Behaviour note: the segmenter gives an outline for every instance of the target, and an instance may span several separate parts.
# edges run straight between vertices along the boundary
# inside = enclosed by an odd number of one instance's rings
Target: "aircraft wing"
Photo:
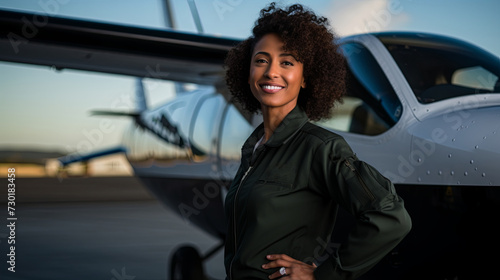
[[[232,39],[178,32],[170,30],[153,29],[54,17],[43,14],[33,14],[1,10],[0,15],[0,60],[7,61],[49,66],[59,70],[67,68],[170,80],[174,81],[213,85],[222,82],[223,76],[223,62],[227,51],[240,41]]]

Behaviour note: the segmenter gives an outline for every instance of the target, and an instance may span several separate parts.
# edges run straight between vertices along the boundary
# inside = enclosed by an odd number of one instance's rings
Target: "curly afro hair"
[[[253,96],[248,83],[251,59],[254,47],[263,36],[270,33],[276,33],[284,43],[284,49],[297,54],[297,58],[303,65],[303,75],[307,86],[299,92],[298,105],[302,107],[311,120],[319,120],[330,116],[331,111],[337,101],[341,102],[345,89],[346,62],[344,56],[340,53],[338,45],[335,43],[336,37],[329,27],[328,19],[324,17],[319,17],[313,12],[298,4],[290,6],[286,9],[277,8],[275,3],[271,3],[267,8],[262,9],[253,29],[253,35],[230,50],[225,60],[226,74],[226,84],[237,102],[241,103],[244,109],[254,113],[260,109],[260,102]]]

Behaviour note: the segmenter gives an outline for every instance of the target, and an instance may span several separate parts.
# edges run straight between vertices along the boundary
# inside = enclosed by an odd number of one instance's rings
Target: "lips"
[[[280,85],[272,84],[261,84],[260,86],[264,92],[269,93],[275,93],[283,89],[284,87]]]

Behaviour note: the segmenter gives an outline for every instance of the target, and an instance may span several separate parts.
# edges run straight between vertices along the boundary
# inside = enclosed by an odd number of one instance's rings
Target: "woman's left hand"
[[[307,280],[315,280],[313,273],[317,266],[314,263],[311,265],[305,263],[294,259],[284,254],[274,254],[272,255],[267,255],[266,257],[270,262],[261,266],[265,269],[277,268],[281,268],[279,270],[269,276],[269,279],[276,279],[281,277],[281,279]]]

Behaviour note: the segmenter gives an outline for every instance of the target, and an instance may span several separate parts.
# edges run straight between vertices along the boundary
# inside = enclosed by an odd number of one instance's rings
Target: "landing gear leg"
[[[204,273],[203,265],[203,261],[209,258],[213,255],[225,245],[223,243],[210,250],[204,257],[200,256],[198,252],[194,247],[190,246],[185,246],[181,247],[175,251],[171,258],[170,267],[170,280],[205,280],[207,279]]]
[[[183,246],[176,251],[173,255],[171,259],[170,270],[170,280],[201,280],[205,279],[203,270],[202,259],[199,255],[196,249],[190,246]]]

